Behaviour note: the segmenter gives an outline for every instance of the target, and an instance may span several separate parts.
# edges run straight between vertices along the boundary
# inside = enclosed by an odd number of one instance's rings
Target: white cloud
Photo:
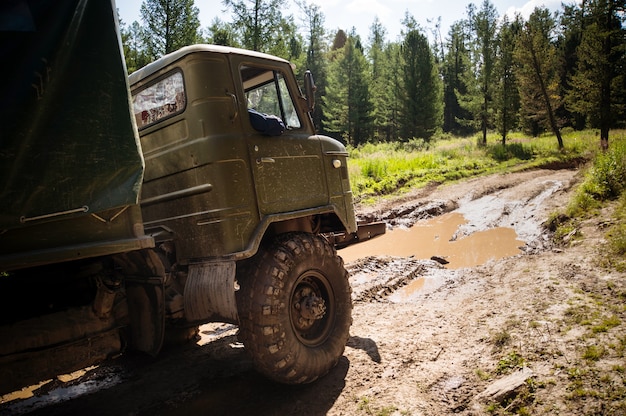
[[[508,16],[510,20],[514,19],[516,14],[519,13],[526,21],[534,10],[538,7],[545,7],[552,11],[559,9],[561,4],[561,0],[531,0],[520,7],[510,6],[505,13]]]

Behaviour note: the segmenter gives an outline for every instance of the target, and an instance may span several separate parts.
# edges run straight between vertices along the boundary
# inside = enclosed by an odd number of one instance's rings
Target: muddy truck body
[[[114,2],[94,0],[62,0],[21,7],[0,6],[3,65],[0,143],[0,312],[0,389],[2,393],[95,364],[131,349],[157,355],[166,341],[193,340],[200,324],[223,321],[239,325],[239,336],[259,372],[282,383],[306,383],[324,375],[336,364],[347,342],[351,320],[351,293],[347,273],[336,249],[384,232],[384,224],[356,226],[344,146],[336,140],[316,134],[311,118],[314,86],[310,73],[305,76],[305,95],[298,87],[291,63],[277,57],[238,49],[206,45],[189,46],[165,56],[127,77]]]

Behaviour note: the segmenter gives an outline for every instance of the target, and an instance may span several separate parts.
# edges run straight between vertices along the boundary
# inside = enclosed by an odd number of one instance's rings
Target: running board
[[[351,233],[333,233],[326,235],[330,243],[334,245],[336,249],[341,249],[351,245],[367,241],[375,237],[385,234],[386,230],[386,224],[383,222],[374,222],[370,223],[366,223],[358,224],[357,232]]]

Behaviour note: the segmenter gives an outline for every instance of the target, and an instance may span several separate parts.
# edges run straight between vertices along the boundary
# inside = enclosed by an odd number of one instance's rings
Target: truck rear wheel
[[[305,233],[290,233],[279,236],[258,253],[248,266],[239,275],[240,289],[237,297],[240,320],[240,337],[246,348],[251,354],[257,370],[272,379],[282,383],[295,384],[312,382],[333,368],[343,353],[348,338],[351,321],[351,291],[343,261],[326,240],[319,236]]]

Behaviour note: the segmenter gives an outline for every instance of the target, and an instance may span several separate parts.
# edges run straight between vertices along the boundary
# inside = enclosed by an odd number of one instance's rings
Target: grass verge
[[[558,150],[554,136],[548,135],[536,138],[530,138],[517,134],[510,137],[507,145],[503,146],[496,135],[489,137],[487,146],[478,145],[478,138],[453,138],[443,139],[428,143],[418,140],[403,142],[368,144],[350,149],[350,175],[353,193],[356,200],[366,203],[374,198],[401,194],[410,189],[420,188],[432,183],[441,183],[454,181],[470,177],[501,172],[508,172],[543,167],[557,167],[578,165],[592,158],[600,142],[593,131],[571,132],[564,134],[565,149]]]
[[[598,249],[597,262],[607,270],[607,276],[586,282],[570,300],[561,326],[563,330],[578,334],[577,338],[576,359],[560,370],[566,372],[568,380],[567,397],[571,407],[585,414],[626,414],[626,338],[624,334],[626,323],[626,291],[623,280],[619,277],[609,277],[613,271],[626,272],[626,140],[623,135],[616,140],[612,140],[609,151],[597,155],[584,173],[584,178],[564,213],[555,214],[552,218],[556,242],[566,245],[575,243],[577,239],[585,239],[579,232],[581,222],[591,219],[605,230],[605,242]]]

